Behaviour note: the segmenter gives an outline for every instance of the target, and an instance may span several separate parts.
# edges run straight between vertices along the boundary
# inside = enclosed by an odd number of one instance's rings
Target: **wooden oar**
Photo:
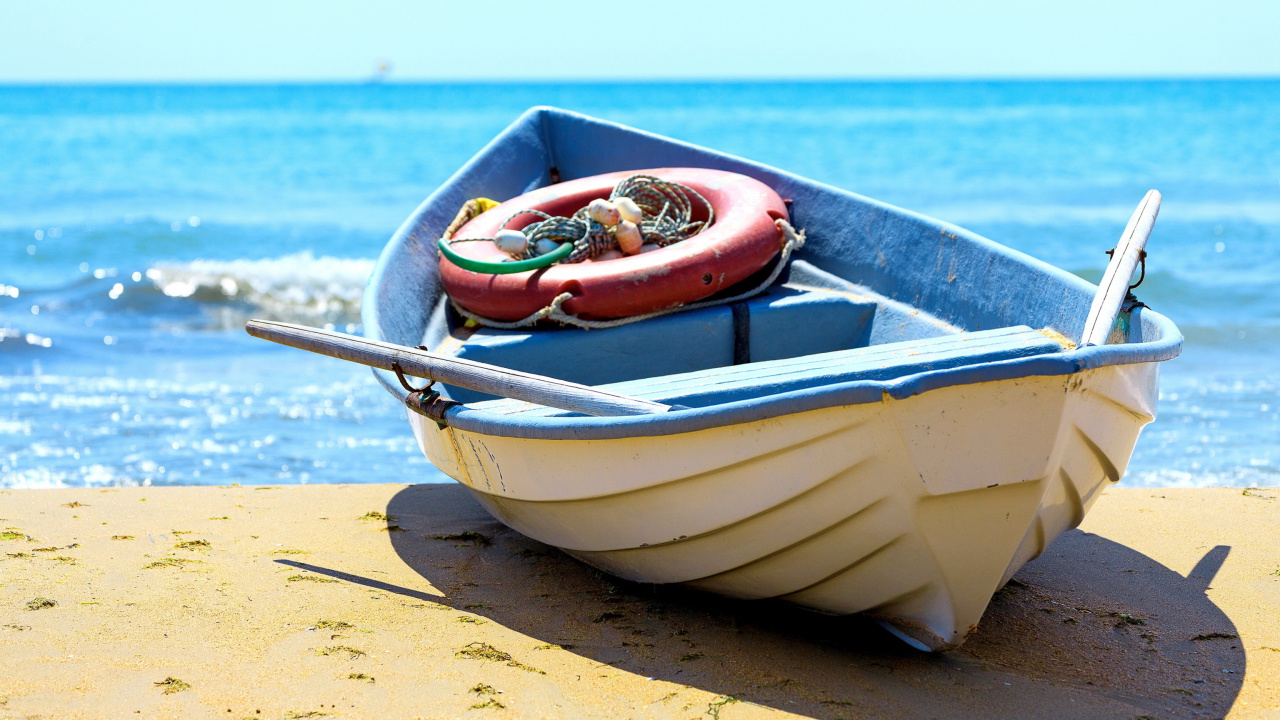
[[[1116,246],[1093,301],[1081,338],[1081,345],[1104,345],[1119,314],[1129,289],[1129,284],[1142,256],[1144,248],[1157,217],[1162,199],[1160,193],[1153,189],[1148,192],[1135,210]]]
[[[251,320],[246,325],[246,331],[252,336],[289,346],[393,372],[397,364],[404,374],[504,397],[512,398],[594,416],[642,415],[668,412],[671,406],[618,394],[558,379],[521,372],[487,364],[345,334],[285,323]]]

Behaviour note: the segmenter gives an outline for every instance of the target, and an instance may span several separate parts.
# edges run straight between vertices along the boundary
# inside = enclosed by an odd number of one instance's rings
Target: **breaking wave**
[[[145,276],[157,291],[168,297],[212,304],[240,303],[248,305],[273,319],[303,322],[352,323],[359,321],[361,299],[366,281],[374,266],[373,260],[313,256],[309,251],[271,259],[218,261],[202,260],[180,263],[160,263],[146,270]]]

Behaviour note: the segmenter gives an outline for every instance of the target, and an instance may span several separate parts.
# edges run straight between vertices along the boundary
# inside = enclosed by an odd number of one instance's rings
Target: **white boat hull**
[[[1155,418],[1158,367],[1155,362],[1103,367],[1067,375],[1036,376],[948,386],[899,399],[819,409],[683,434],[592,440],[545,440],[488,435],[443,426],[411,411],[407,414],[424,453],[439,469],[466,486],[500,522],[606,571],[636,582],[678,583],[738,598],[779,598],[829,614],[869,613],[916,645],[936,651],[956,647],[974,630],[994,592],[1061,533],[1078,525],[1104,486],[1121,478],[1142,427]]]

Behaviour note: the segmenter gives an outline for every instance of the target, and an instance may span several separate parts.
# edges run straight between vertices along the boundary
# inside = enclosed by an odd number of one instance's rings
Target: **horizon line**
[[[116,79],[0,80],[1,88],[43,87],[255,86],[350,86],[503,85],[724,84],[790,84],[855,83],[876,84],[903,83],[935,84],[952,83],[1083,83],[1280,81],[1280,74],[1206,74],[1202,75],[1132,75],[1076,76],[1066,75],[1014,76],[830,76],[703,77],[603,78],[579,77],[553,78],[403,78],[261,79]]]

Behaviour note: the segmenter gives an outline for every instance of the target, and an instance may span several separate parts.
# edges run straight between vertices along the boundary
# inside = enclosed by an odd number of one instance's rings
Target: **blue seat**
[[[839,291],[802,289],[780,285],[739,304],[737,316],[730,305],[682,312],[608,329],[542,328],[535,330],[500,330],[481,328],[452,353],[457,357],[588,385],[601,385],[636,379],[734,366],[735,361],[769,361],[868,345],[878,305]],[[449,386],[448,395],[459,402],[472,403],[496,398],[477,392]]]
[[[992,330],[954,334],[767,361],[726,366],[602,385],[603,389],[639,398],[692,407],[702,407],[826,385],[862,380],[887,380],[923,372],[1058,352],[1064,348],[1059,340],[1024,325]],[[472,408],[496,414],[521,414],[537,416],[571,415],[565,411],[520,401],[504,399],[475,403]]]

